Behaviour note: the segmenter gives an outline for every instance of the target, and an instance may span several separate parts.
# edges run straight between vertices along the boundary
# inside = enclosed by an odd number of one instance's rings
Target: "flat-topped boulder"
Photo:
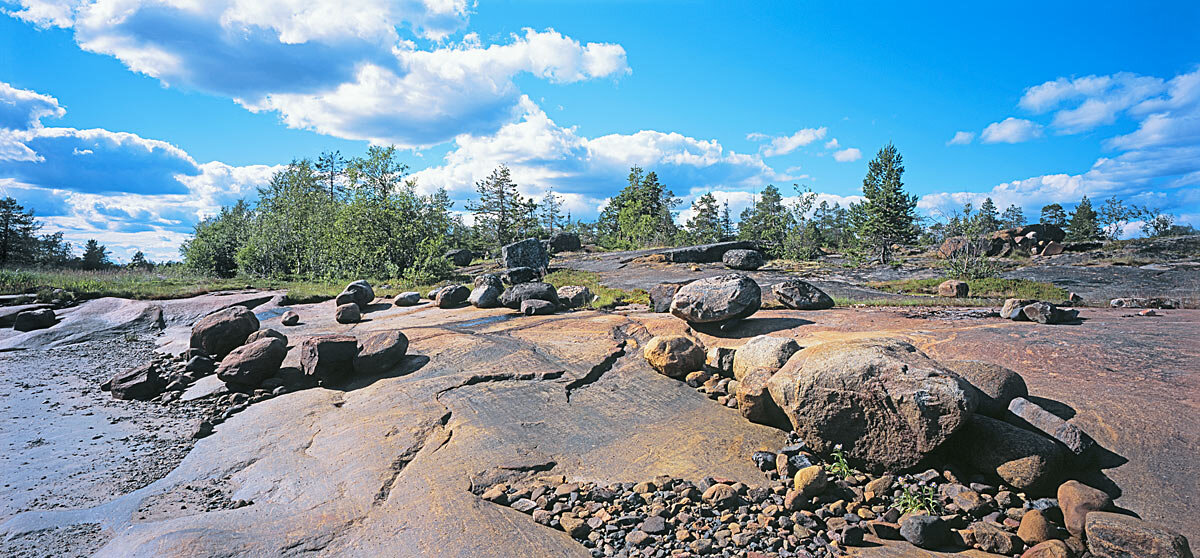
[[[747,250],[754,250],[758,247],[756,242],[750,241],[731,241],[677,248],[664,251],[662,254],[669,263],[712,263],[721,262],[724,255],[727,251],[736,249]]]

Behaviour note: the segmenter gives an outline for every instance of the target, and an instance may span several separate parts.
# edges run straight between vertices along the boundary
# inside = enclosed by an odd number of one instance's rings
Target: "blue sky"
[[[398,144],[425,190],[445,186],[462,207],[478,178],[505,162],[526,194],[540,195],[550,188],[565,196],[574,217],[593,218],[633,163],[656,171],[686,203],[710,190],[738,212],[764,184],[808,186],[830,201],[854,201],[870,156],[883,144],[894,141],[907,161],[906,183],[930,217],[991,195],[1001,207],[1015,202],[1033,217],[1043,204],[1114,195],[1174,212],[1182,223],[1200,224],[1200,5],[1193,3],[1006,3],[1002,10],[972,3],[922,3],[921,7],[848,3],[576,2],[357,1],[354,8],[313,0],[0,0],[0,194],[13,196],[75,242],[98,237],[123,259],[139,248],[155,259],[172,259],[196,221],[239,197],[250,197],[281,163],[333,149],[358,155],[371,143]]]

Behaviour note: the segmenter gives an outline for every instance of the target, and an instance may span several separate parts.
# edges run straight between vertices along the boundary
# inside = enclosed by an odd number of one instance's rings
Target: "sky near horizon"
[[[124,261],[138,248],[155,260],[173,260],[196,222],[239,198],[252,198],[280,165],[331,150],[359,156],[372,144],[396,144],[425,192],[444,186],[461,209],[474,195],[474,182],[504,163],[525,194],[540,197],[552,187],[575,219],[594,219],[607,198],[619,191],[632,164],[654,171],[682,201],[681,222],[694,198],[711,190],[737,214],[768,183],[792,196],[795,184],[842,204],[859,199],[867,162],[882,145],[892,141],[904,156],[906,186],[930,219],[991,196],[1000,209],[1015,203],[1033,220],[1043,204],[1118,196],[1130,203],[1160,208],[1200,227],[1200,2],[981,3],[860,4],[779,2],[473,2],[449,0],[0,0],[0,196],[12,196],[77,245],[96,237]]]

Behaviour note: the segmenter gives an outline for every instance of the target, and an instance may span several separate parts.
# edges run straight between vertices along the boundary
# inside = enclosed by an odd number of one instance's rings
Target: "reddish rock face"
[[[191,337],[191,347],[199,349],[216,358],[221,358],[237,347],[243,344],[249,335],[258,330],[259,322],[253,312],[243,306],[234,306],[205,316],[193,326]]]

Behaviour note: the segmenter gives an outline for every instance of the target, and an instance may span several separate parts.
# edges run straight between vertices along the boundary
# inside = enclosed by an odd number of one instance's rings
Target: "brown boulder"
[[[1008,405],[1009,414],[1005,415],[1006,419],[1023,428],[1040,432],[1060,442],[1076,455],[1082,454],[1094,445],[1094,440],[1077,426],[1046,410],[1040,406],[1022,397],[1016,397]]]
[[[969,286],[966,282],[952,279],[942,282],[938,287],[938,295],[944,297],[966,297],[969,292]]]
[[[956,437],[959,447],[959,453],[970,464],[981,472],[995,476],[1011,486],[1023,491],[1031,491],[1051,486],[1061,474],[1065,459],[1063,450],[1051,440],[1040,435],[992,418],[976,414]]]
[[[785,364],[791,356],[801,349],[795,340],[787,337],[776,337],[765,335],[760,335],[751,339],[736,350],[733,358],[732,371],[735,378],[740,380],[752,369],[768,369],[772,373],[778,370]]]
[[[347,380],[352,376],[353,368],[353,361],[358,351],[358,343],[355,337],[343,335],[326,335],[306,339],[301,345],[300,360],[301,368],[305,375],[317,378],[322,384],[337,385]]]
[[[683,378],[689,373],[703,368],[706,356],[703,347],[696,341],[688,337],[676,335],[655,337],[648,342],[643,351],[643,355],[649,364],[657,371],[669,377],[676,378]]]
[[[754,423],[782,427],[788,424],[787,419],[771,397],[767,384],[775,371],[767,368],[757,368],[745,373],[734,393],[738,403],[738,408],[743,417]]]
[[[435,303],[440,308],[455,308],[464,304],[472,292],[463,285],[450,285],[439,290],[436,296]]]
[[[36,309],[23,311],[17,314],[13,321],[13,329],[16,331],[25,332],[48,328],[56,325],[56,317],[53,309],[49,308]]]
[[[1113,501],[1107,493],[1074,480],[1070,480],[1060,485],[1056,494],[1060,508],[1063,514],[1063,521],[1069,533],[1075,536],[1083,536],[1086,526],[1086,517],[1090,512],[1111,510],[1113,506]]]
[[[282,340],[286,345],[288,342],[288,338],[283,334],[273,329],[268,328],[266,329],[262,329],[255,332],[248,336],[244,344],[247,345],[259,340],[267,338],[273,338]]]
[[[895,470],[913,466],[941,445],[970,419],[976,404],[970,386],[954,373],[947,370],[910,344],[897,339],[869,339],[825,343],[797,352],[769,382],[771,395],[800,435],[815,452],[831,452],[838,443],[845,448],[848,456],[865,463],[869,468]]]
[[[235,349],[222,360],[216,372],[219,379],[232,386],[247,387],[257,387],[267,378],[277,373],[287,353],[287,342],[281,339],[265,336]]]
[[[355,303],[347,303],[336,307],[335,312],[335,319],[338,323],[345,324],[358,323],[361,319],[361,314],[360,307]]]
[[[216,358],[220,358],[244,343],[248,336],[259,329],[259,321],[253,312],[242,306],[234,306],[206,315],[193,326],[190,341],[190,346]]]
[[[1193,558],[1188,541],[1183,535],[1149,522],[1125,515],[1100,511],[1088,513],[1086,521],[1086,536],[1088,551],[1099,558]]]
[[[1066,543],[1060,540],[1049,540],[1038,544],[1026,550],[1021,556],[1021,558],[1073,558],[1074,554]]]
[[[1035,509],[1031,509],[1026,511],[1021,518],[1019,526],[1017,530],[1017,536],[1021,538],[1027,545],[1033,546],[1052,539],[1058,538],[1059,534],[1057,529],[1045,516],[1041,510]]]
[[[1010,319],[1016,321],[1030,321],[1023,312],[1024,307],[1037,302],[1036,300],[1028,299],[1023,299],[1011,298],[1006,300],[1000,312],[1000,316],[1005,319]]]
[[[357,375],[361,376],[382,374],[391,370],[403,359],[409,346],[409,341],[405,334],[398,330],[390,330],[371,333],[358,340],[358,349],[353,361],[353,367]]]
[[[954,360],[956,361],[940,361],[944,366],[962,377],[974,388],[977,402],[977,412],[995,418],[1001,418],[1006,413],[1010,401],[1018,397],[1028,396],[1027,386],[1023,378],[1015,372],[999,365],[978,361]]]
[[[124,400],[150,400],[162,392],[166,385],[166,380],[160,376],[158,366],[155,362],[151,362],[120,373],[113,377],[108,384],[108,388],[114,398]]]

